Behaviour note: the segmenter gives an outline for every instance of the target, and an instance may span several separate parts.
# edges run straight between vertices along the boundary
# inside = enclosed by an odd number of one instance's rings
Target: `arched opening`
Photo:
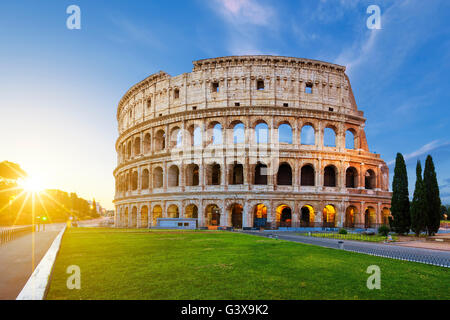
[[[323,210],[323,227],[332,228],[334,228],[335,227],[335,223],[336,211],[334,206],[330,205],[326,205]]]
[[[313,166],[309,164],[305,165],[301,168],[301,185],[304,186],[314,186],[315,184],[315,174]]]
[[[144,137],[144,153],[147,154],[151,152],[151,135],[148,133],[146,133]]]
[[[346,187],[349,188],[357,188],[358,181],[358,177],[356,168],[352,167],[348,167],[346,171]]]
[[[315,216],[314,210],[312,206],[308,205],[306,205],[301,208],[301,212],[300,223],[301,227],[312,227],[314,226]]]
[[[336,134],[334,129],[329,127],[326,127],[324,130],[324,146],[327,147],[336,147]]]
[[[355,222],[355,217],[357,213],[357,210],[355,206],[349,206],[346,210],[345,221],[344,223],[344,227],[349,228],[354,228]]]
[[[231,184],[234,185],[239,185],[244,183],[244,174],[243,165],[239,163],[234,163],[232,166],[232,175]]]
[[[131,157],[131,150],[132,152],[131,147],[131,141],[128,141],[127,146],[127,158],[130,159]]]
[[[138,173],[137,171],[133,171],[132,174],[132,180],[131,182],[132,186],[132,190],[137,190],[138,186]]]
[[[155,205],[157,206],[154,206],[152,214],[152,224],[153,226],[157,226],[158,218],[162,218],[162,207],[159,205]]]
[[[149,171],[148,169],[144,169],[142,172],[142,176],[141,181],[142,189],[148,189],[149,187]]]
[[[389,226],[389,217],[391,213],[390,214],[390,209],[386,207],[385,206],[382,210],[382,224],[385,225]]]
[[[234,144],[238,144],[245,143],[245,127],[243,123],[238,123],[234,125],[233,130],[233,142]]]
[[[139,137],[137,137],[134,141],[134,154],[135,156],[140,154],[140,145],[141,141]]]
[[[161,167],[156,167],[153,172],[153,187],[156,188],[162,188],[163,186],[163,171]]]
[[[281,124],[278,128],[278,137],[279,143],[292,144],[293,139],[292,138],[292,129],[290,125],[285,123],[283,124]]]
[[[189,186],[198,186],[199,184],[199,166],[195,164],[189,164],[186,169],[186,185]]]
[[[202,131],[200,127],[198,126],[197,125],[193,131],[192,144],[194,146],[202,146]]]
[[[143,228],[148,228],[148,208],[147,206],[143,206],[141,209],[141,218],[140,227]]]
[[[277,207],[276,212],[276,220],[279,227],[291,227],[292,225],[292,211],[290,207],[286,205],[281,205]]]
[[[301,134],[301,144],[304,145],[315,145],[315,132],[314,128],[310,125],[306,125],[302,127]]]
[[[158,130],[155,136],[155,151],[160,151],[165,149],[165,132],[162,130]]]
[[[371,228],[375,227],[376,219],[376,212],[374,208],[372,207],[367,207],[366,211],[365,209],[364,220],[364,227],[367,228]]]
[[[237,229],[241,229],[242,227],[242,221],[243,221],[242,217],[243,213],[243,209],[242,205],[238,204],[233,204],[231,207],[231,224],[233,228]]]
[[[374,189],[376,185],[376,179],[375,172],[371,169],[370,169],[366,171],[365,176],[365,189]]]
[[[170,137],[170,147],[174,148],[178,148],[182,147],[182,130],[179,129],[181,128],[175,127],[176,128],[172,129]]]
[[[122,223],[122,227],[128,227],[129,223],[129,217],[128,208],[129,207],[125,208],[125,213],[123,217]]]
[[[345,139],[345,145],[346,149],[355,149],[355,137],[354,133],[351,130],[347,130],[346,132]]]
[[[185,212],[185,217],[187,218],[191,218],[198,219],[198,207],[196,206],[197,205],[191,204],[187,206]]]
[[[258,123],[255,127],[255,142],[258,144],[263,143],[261,144],[265,144],[268,143],[269,139],[269,133],[268,126],[266,123],[262,122],[260,123]]]
[[[205,212],[206,222],[207,226],[219,226],[220,224],[220,210],[218,206],[214,204],[213,204],[206,206]]]
[[[173,165],[169,167],[168,186],[171,187],[175,187],[179,186],[179,170],[178,166],[174,165]]]
[[[336,187],[336,171],[337,171],[334,166],[330,165],[329,165],[325,167],[324,172],[324,186],[327,187]]]
[[[217,123],[213,126],[212,131],[212,144],[215,145],[219,145],[223,144],[222,127],[220,123]]]
[[[130,175],[128,172],[126,175],[126,190],[129,191],[131,190]]]
[[[267,172],[267,165],[264,164],[260,162],[259,161],[255,167],[254,185],[267,185],[268,181]]]
[[[135,206],[134,205],[132,209],[131,222],[131,226],[132,228],[136,228],[137,226],[137,207]]]
[[[260,228],[265,227],[267,222],[267,207],[263,204],[257,204],[254,209],[254,214],[253,227]]]
[[[221,183],[221,169],[219,164],[215,163],[208,165],[207,175],[208,181],[208,185],[220,185]]]
[[[173,204],[169,206],[167,210],[167,214],[168,218],[179,218],[179,210],[177,206]]]
[[[279,167],[279,169],[277,175],[277,184],[280,185],[292,185],[292,171],[291,166],[287,163],[282,163]]]

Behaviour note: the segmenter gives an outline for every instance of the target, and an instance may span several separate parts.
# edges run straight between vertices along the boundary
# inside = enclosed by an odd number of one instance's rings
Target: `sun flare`
[[[25,191],[38,193],[39,192],[43,191],[44,189],[43,181],[37,177],[33,176],[34,177],[28,177],[20,181],[19,180],[19,184]]]

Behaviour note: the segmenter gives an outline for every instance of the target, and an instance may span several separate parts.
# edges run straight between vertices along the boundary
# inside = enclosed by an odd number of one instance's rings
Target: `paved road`
[[[0,300],[14,300],[20,292],[32,273],[32,234],[29,233],[0,246]],[[59,231],[63,228],[64,224],[45,225],[47,230],[35,233],[35,248],[34,252],[35,260],[34,267],[36,267],[49,248]]]
[[[344,250],[380,256],[423,263],[450,267],[450,252],[434,250],[398,246],[391,244],[386,244],[344,240],[343,247]],[[340,247],[339,240],[334,239],[310,237],[306,236],[301,236],[294,233],[286,232],[258,232],[246,231],[245,233],[268,237],[277,235],[279,240],[280,239],[304,243],[339,249]]]

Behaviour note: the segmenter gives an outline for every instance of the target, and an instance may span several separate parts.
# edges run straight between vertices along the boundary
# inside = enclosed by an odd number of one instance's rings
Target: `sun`
[[[34,175],[33,177],[28,177],[19,181],[19,184],[25,191],[37,193],[43,191],[44,189],[43,181]]]

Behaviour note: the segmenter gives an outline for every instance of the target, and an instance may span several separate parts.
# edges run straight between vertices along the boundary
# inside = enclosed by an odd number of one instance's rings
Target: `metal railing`
[[[0,245],[2,245],[23,235],[27,233],[32,232],[32,226],[24,226],[22,227],[11,227],[0,229]]]

